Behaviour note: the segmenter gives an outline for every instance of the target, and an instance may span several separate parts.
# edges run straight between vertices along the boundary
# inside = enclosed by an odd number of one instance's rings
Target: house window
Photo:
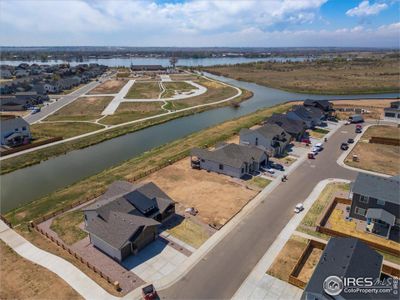
[[[366,210],[362,208],[356,207],[355,209],[355,213],[362,216],[365,216],[366,212]]]
[[[219,164],[219,170],[223,170],[224,168],[223,164]]]
[[[385,206],[385,201],[381,200],[378,200],[376,201],[377,205]]]
[[[242,168],[241,171],[242,175],[244,172],[244,168]]]
[[[15,132],[19,131],[18,130],[18,128],[15,128]]]
[[[201,159],[201,162],[205,162],[205,160],[203,159]]]
[[[397,115],[395,113],[387,112],[385,114],[386,117],[391,117],[393,118]]]
[[[255,141],[255,145],[258,146],[258,137],[256,137]]]
[[[27,129],[24,125],[22,128],[23,131],[26,131]]]
[[[363,203],[368,203],[369,202],[369,198],[366,196],[360,195],[360,197],[359,201]]]

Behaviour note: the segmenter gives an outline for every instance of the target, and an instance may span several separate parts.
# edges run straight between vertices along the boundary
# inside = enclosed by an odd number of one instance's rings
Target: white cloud
[[[0,24],[0,44],[17,46],[64,45],[146,46],[298,46],[397,46],[399,42],[398,25],[392,24],[373,29],[360,27],[326,30],[301,30],[301,28],[310,28],[309,23],[322,22],[318,10],[327,0],[276,0],[254,1],[215,1],[209,0],[162,4],[146,1],[92,1],[73,0],[69,1],[34,1],[30,0],[20,1],[8,1],[0,0],[1,11]]]
[[[371,5],[370,6],[369,0],[363,0],[358,6],[348,10],[345,15],[352,16],[362,17],[369,16],[378,14],[383,10],[385,10],[389,6],[385,3],[375,3]]]

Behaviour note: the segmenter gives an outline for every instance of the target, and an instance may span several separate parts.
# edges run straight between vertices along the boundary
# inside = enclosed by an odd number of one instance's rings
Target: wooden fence
[[[393,138],[377,137],[374,136],[369,139],[369,143],[382,144],[387,145],[400,146],[400,139],[396,138]]]
[[[15,148],[10,149],[2,152],[0,152],[0,156],[4,156],[19,152],[25,150],[33,148],[47,144],[62,140],[64,138],[60,137],[54,137],[56,138],[51,138],[40,142],[34,143],[29,144],[25,145]]]
[[[290,273],[288,281],[289,283],[302,289],[304,289],[307,284],[307,282],[305,282],[298,278],[299,275],[301,270],[304,266],[313,249],[316,248],[323,250],[325,250],[324,249],[326,245],[325,244],[315,240],[309,240],[306,247],[303,251],[301,255]]]
[[[81,256],[69,247],[62,242],[52,236],[45,231],[38,227],[35,223],[31,223],[31,225],[34,229],[59,247],[72,256],[79,262],[84,265],[109,283],[112,284],[117,291],[120,291],[121,289],[118,281],[114,281],[112,278],[105,274],[103,272],[86,260]]]
[[[343,237],[355,237],[351,235],[343,232],[342,232],[325,227],[326,223],[335,207],[339,203],[350,205],[351,203],[351,199],[338,198],[334,198],[331,202],[326,208],[317,221],[316,227],[316,231],[325,234],[332,236]],[[364,242],[374,248],[385,252],[399,256],[400,254],[400,250],[397,248],[388,246],[365,239],[361,237],[356,237],[360,240]],[[371,234],[370,232],[365,234]]]

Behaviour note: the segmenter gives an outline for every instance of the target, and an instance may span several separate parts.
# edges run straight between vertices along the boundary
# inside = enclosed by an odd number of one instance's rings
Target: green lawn
[[[253,177],[248,183],[253,184],[258,187],[263,189],[264,188],[272,181],[258,176],[257,177]]]
[[[30,126],[31,133],[34,138],[40,140],[47,139],[55,137],[62,137],[65,139],[71,137],[98,130],[103,128],[103,126],[91,123],[77,122],[56,122],[52,123],[37,123]]]
[[[162,93],[161,98],[169,98],[175,95],[176,91],[177,93],[182,92],[187,92],[196,89],[194,86],[185,82],[166,82],[162,84],[164,85],[165,91]]]

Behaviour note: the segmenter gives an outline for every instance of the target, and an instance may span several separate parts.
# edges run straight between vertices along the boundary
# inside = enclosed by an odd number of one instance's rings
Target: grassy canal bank
[[[388,93],[397,93],[400,89],[399,74],[400,62],[397,57],[386,56],[380,59],[369,58],[349,60],[343,59],[321,60],[298,62],[256,62],[244,64],[230,65],[223,65],[211,67],[204,67],[203,70],[214,74],[249,82],[253,82],[261,85],[293,92],[315,94],[334,94],[338,95],[351,94]]]
[[[191,148],[196,147],[211,146],[218,142],[226,140],[239,132],[243,128],[248,128],[260,122],[274,113],[281,113],[286,111],[294,104],[289,102],[268,108],[259,110],[256,112],[195,133],[183,138],[153,149],[116,166],[83,180],[9,212],[5,216],[13,225],[17,225],[25,223],[49,213],[56,211],[73,203],[87,199],[92,199],[105,192],[107,186],[116,180],[125,180],[132,181],[143,174],[166,165],[170,162],[188,155]]]
[[[65,154],[71,151],[85,148],[113,138],[137,131],[148,127],[153,126],[167,122],[171,120],[201,112],[208,110],[241,102],[251,98],[252,92],[242,89],[242,94],[236,98],[226,102],[185,111],[179,112],[145,121],[118,127],[97,133],[86,137],[41,149],[1,161],[1,170],[0,174],[4,174],[12,172],[22,168],[34,165],[50,158]],[[87,126],[87,123],[79,123],[83,126]]]

